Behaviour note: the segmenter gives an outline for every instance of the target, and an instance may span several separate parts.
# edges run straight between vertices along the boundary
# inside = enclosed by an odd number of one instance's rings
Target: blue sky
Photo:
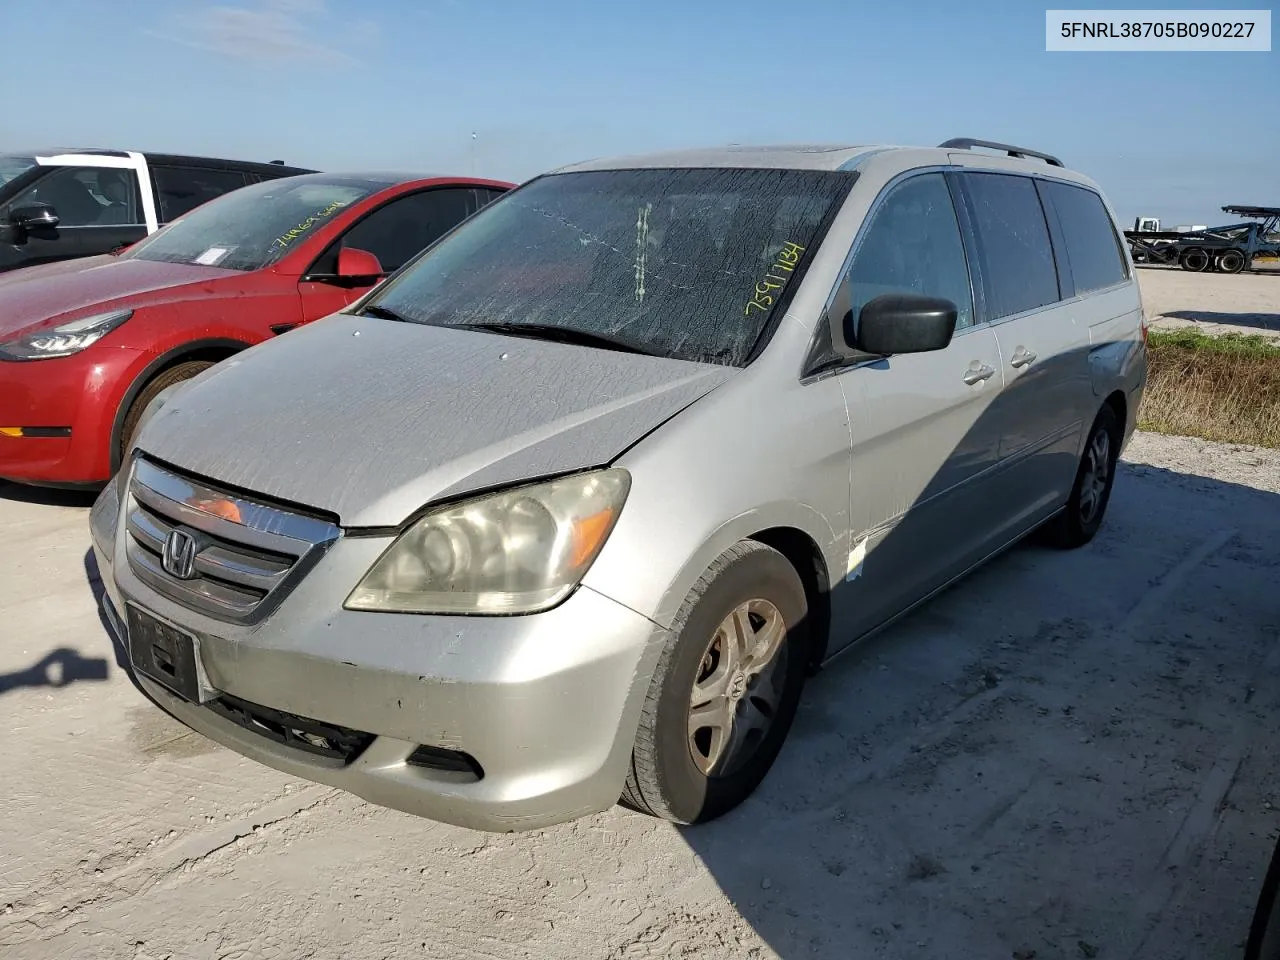
[[[974,1],[853,3],[848,0],[646,0],[562,0],[556,5],[501,0],[180,0],[63,0],[30,4],[10,0],[5,9],[7,91],[0,115],[0,149],[81,144],[270,159],[330,169],[401,169],[470,172],[519,181],[555,165],[589,157],[682,146],[764,141],[933,143],[961,134],[1022,144],[1056,153],[1103,184],[1122,218],[1154,214],[1167,223],[1221,223],[1224,203],[1280,205],[1280,53],[1046,53],[1043,4]],[[1162,7],[1231,8],[1249,4],[1200,2]]]

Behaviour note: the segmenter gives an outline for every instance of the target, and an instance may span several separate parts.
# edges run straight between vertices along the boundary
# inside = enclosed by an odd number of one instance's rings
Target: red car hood
[[[123,260],[107,255],[67,261],[15,270],[0,276],[0,343],[57,319],[69,319],[93,313],[98,306],[108,309],[129,298],[155,293],[190,284],[210,283],[229,276],[243,276],[241,272],[213,267],[140,260]]]

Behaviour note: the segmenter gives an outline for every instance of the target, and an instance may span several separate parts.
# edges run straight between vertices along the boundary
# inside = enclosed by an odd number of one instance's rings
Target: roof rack
[[[1031,157],[1040,159],[1051,165],[1064,167],[1063,161],[1054,156],[1027,148],[991,141],[968,138],[954,138],[937,145],[942,148],[969,149],[975,147],[982,147],[1003,152],[1012,157],[1021,158]]]

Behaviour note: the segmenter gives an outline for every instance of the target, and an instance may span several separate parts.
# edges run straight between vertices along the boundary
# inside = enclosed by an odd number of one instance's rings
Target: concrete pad
[[[1176,267],[1138,266],[1137,273],[1147,315],[1152,329],[1194,328],[1210,334],[1233,333],[1262,336],[1280,341],[1280,265],[1268,264],[1250,273],[1232,275],[1216,273],[1193,273]]]
[[[6,959],[457,958],[1025,957],[1236,958],[1279,822],[1275,734],[1280,598],[1280,453],[1140,434],[1127,452],[1105,527],[1092,546],[1069,554],[1023,545],[955,587],[894,629],[856,648],[812,680],[791,739],[763,788],[741,810],[705,828],[679,829],[618,809],[534,835],[482,835],[374,808],[346,794],[292,780],[213,745],[164,717],[133,687],[96,614],[83,499],[0,488],[0,728],[6,732],[0,793],[0,952]]]

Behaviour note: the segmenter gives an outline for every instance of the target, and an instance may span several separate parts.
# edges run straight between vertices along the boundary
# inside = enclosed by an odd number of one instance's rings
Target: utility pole
[[[471,168],[470,172],[473,177],[475,174],[475,150],[477,135],[474,130],[471,135],[470,164]]]

